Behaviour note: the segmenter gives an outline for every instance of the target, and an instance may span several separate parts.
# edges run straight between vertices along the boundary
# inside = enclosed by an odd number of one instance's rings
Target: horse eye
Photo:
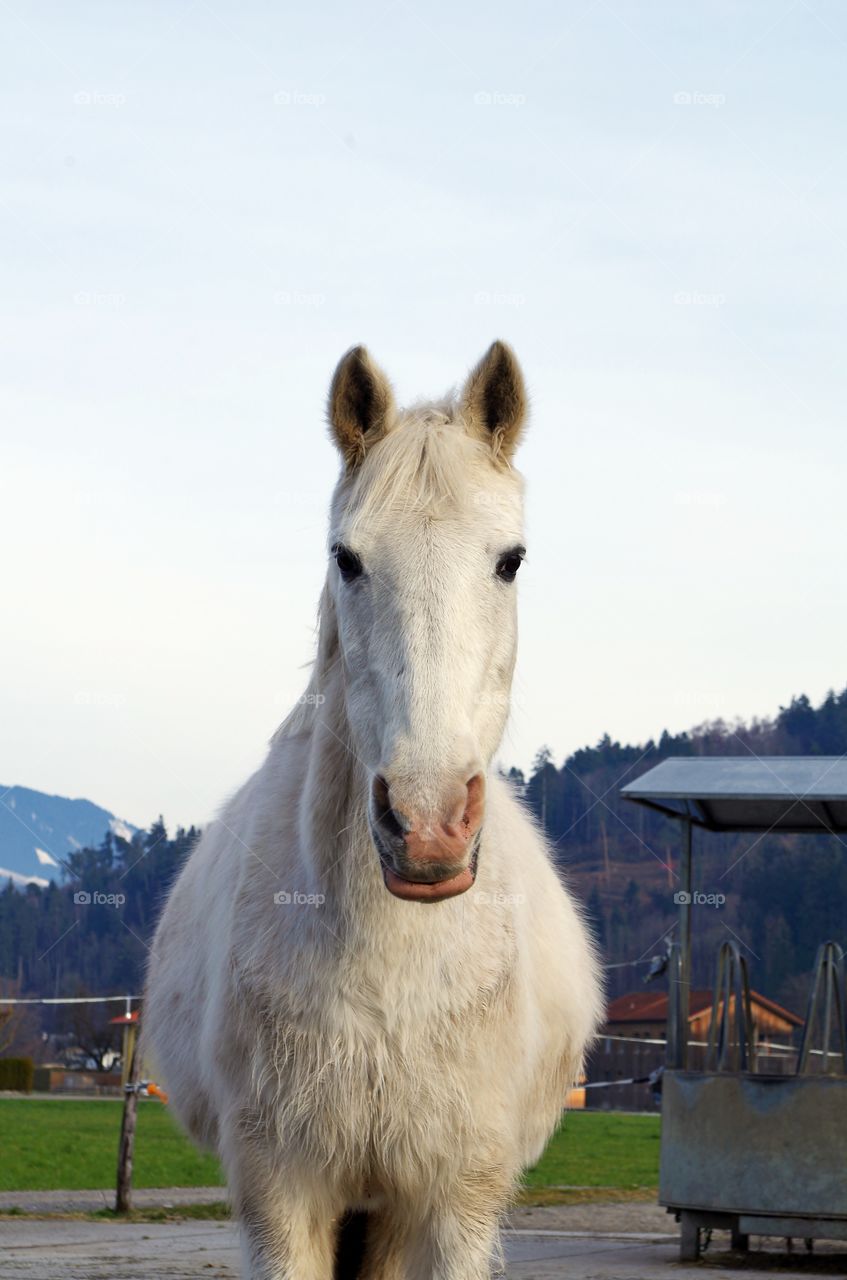
[[[516,548],[501,556],[497,563],[496,574],[502,581],[510,583],[514,581],[525,554],[525,548]]]
[[[362,575],[363,567],[358,556],[342,544],[335,544],[331,550],[343,580],[348,583]]]

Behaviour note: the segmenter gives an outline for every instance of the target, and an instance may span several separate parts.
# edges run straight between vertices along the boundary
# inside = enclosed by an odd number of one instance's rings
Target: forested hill
[[[524,789],[527,802],[541,820],[573,887],[586,903],[610,964],[634,960],[662,949],[656,944],[676,918],[679,827],[675,822],[620,798],[620,788],[669,756],[722,755],[847,755],[847,687],[840,694],[830,693],[817,708],[804,696],[796,697],[771,720],[731,724],[718,721],[641,745],[623,745],[604,736],[595,747],[582,748],[557,766],[548,748],[542,749]],[[847,840],[839,837],[734,836],[695,832],[695,886],[704,893],[725,896],[725,904],[694,908],[694,982],[711,986],[718,944],[735,934],[746,944],[752,985],[802,1013],[805,1008],[809,973],[818,943],[831,937],[847,947]],[[612,995],[640,986],[644,967],[611,970],[608,981]],[[511,771],[518,787],[524,779]]]
[[[806,697],[796,698],[771,721],[732,726],[719,722],[638,746],[622,745],[606,737],[556,765],[549,751],[542,751],[527,782],[515,771],[510,775],[544,825],[573,888],[582,897],[601,940],[607,964],[620,964],[655,954],[676,917],[678,831],[676,824],[619,798],[620,787],[669,755],[758,754],[847,754],[847,689],[814,708]],[[129,840],[110,832],[99,846],[69,855],[70,877],[64,885],[20,890],[8,885],[0,894],[0,979],[29,995],[138,992],[142,983],[147,946],[169,885],[199,834],[194,828],[169,836],[161,819]],[[722,905],[694,909],[694,980],[709,986],[718,943],[735,934],[746,944],[753,986],[802,1013],[816,943],[830,936],[847,945],[847,843],[835,837],[738,837],[697,835],[695,885],[705,893],[724,896]],[[610,969],[611,995],[641,985],[644,967]],[[91,895],[89,901],[74,901],[80,893]]]

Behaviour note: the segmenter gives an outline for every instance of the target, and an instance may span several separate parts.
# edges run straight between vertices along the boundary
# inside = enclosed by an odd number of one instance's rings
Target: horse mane
[[[325,583],[320,597],[317,630],[318,637],[317,652],[306,688],[271,738],[272,745],[306,732],[312,727],[316,712],[320,706],[330,670],[338,660],[338,629],[334,603],[327,583]]]

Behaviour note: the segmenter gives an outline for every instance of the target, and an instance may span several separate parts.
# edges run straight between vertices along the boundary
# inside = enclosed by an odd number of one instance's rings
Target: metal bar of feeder
[[[680,862],[681,888],[679,897],[680,909],[680,947],[679,990],[677,1000],[678,1017],[676,1030],[677,1036],[675,1054],[678,1065],[685,1070],[688,1060],[688,1050],[687,1046],[690,1006],[691,957],[692,848],[692,821],[688,816],[681,820],[682,845]]]

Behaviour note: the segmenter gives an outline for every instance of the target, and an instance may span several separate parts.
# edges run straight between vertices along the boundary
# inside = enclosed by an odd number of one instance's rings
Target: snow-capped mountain
[[[50,880],[61,881],[64,872],[62,864],[68,853],[80,848],[99,845],[108,830],[129,840],[137,829],[91,801],[54,796],[20,786],[0,787],[0,888],[10,877],[17,886],[34,883],[46,886]]]

